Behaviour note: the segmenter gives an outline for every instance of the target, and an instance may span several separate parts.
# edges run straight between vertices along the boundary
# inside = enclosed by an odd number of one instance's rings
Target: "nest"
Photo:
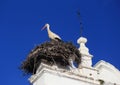
[[[60,66],[65,67],[69,65],[69,63],[68,59],[71,58],[78,64],[82,61],[80,61],[81,59],[81,57],[79,52],[77,48],[70,42],[56,41],[53,40],[46,42],[37,46],[30,52],[25,61],[22,62],[20,69],[24,71],[25,75],[26,74],[32,73],[35,74],[37,69],[39,66],[41,62],[43,62],[49,65],[51,65],[56,64]]]

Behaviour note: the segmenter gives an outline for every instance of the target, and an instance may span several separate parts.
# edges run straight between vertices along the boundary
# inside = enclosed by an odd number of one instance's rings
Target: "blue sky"
[[[117,68],[120,70],[120,37],[119,39],[120,33],[120,0],[66,0],[68,1],[62,0],[9,0],[1,0],[0,3],[0,56],[1,60],[0,65],[1,66],[0,73],[0,81],[1,85],[29,85],[29,83],[27,79],[29,76],[24,77],[21,72],[18,68],[23,60],[24,60],[30,51],[37,45],[44,42],[49,40],[46,30],[42,31],[41,30],[45,23],[49,23],[51,26],[51,30],[56,33],[65,41],[72,41],[78,48],[77,40],[80,36],[80,29],[78,17],[77,16],[75,11],[80,10],[82,18],[84,28],[83,32],[83,36],[87,38],[88,39],[87,46],[89,48],[90,52],[94,57],[93,58],[93,64],[94,64],[100,60],[104,60],[112,64]]]

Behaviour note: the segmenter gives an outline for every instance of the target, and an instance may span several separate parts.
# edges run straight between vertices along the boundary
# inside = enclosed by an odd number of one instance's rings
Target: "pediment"
[[[99,79],[109,82],[116,83],[120,84],[120,72],[116,67],[109,63],[105,61],[102,60],[100,61],[93,67],[99,71]]]

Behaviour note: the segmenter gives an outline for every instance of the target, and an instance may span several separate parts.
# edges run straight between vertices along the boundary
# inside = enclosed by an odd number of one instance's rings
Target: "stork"
[[[48,36],[51,40],[60,41],[61,41],[61,39],[57,34],[53,33],[50,29],[50,25],[49,24],[45,24],[45,25],[42,29],[42,30],[46,28],[47,28]]]

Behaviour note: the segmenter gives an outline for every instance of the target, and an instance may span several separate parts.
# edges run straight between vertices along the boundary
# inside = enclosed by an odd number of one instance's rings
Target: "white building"
[[[109,63],[102,60],[97,63],[97,64],[92,67],[92,58],[93,56],[89,53],[89,49],[85,46],[85,44],[87,41],[87,39],[83,37],[80,37],[77,41],[78,44],[80,44],[79,50],[81,54],[81,63],[78,68],[77,68],[73,70],[68,70],[60,68],[58,68],[55,66],[50,66],[42,63],[37,70],[36,74],[32,75],[29,79],[30,82],[34,85],[120,85],[120,71],[112,65]]]

